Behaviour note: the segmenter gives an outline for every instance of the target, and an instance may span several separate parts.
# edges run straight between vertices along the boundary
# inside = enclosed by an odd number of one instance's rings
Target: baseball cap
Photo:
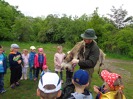
[[[88,83],[89,79],[89,75],[87,71],[80,69],[79,70],[75,72],[73,78],[74,82],[78,83],[80,85],[86,85]]]
[[[19,48],[19,45],[15,44],[11,44],[11,48]]]
[[[45,93],[51,93],[59,91],[61,88],[61,82],[59,76],[55,73],[47,72],[43,75],[42,75],[41,79],[39,81],[38,88]],[[45,88],[46,85],[54,85],[55,87],[55,89],[51,89],[51,90]]]
[[[114,83],[120,76],[120,78],[122,77],[118,74],[114,73],[110,73],[110,72],[106,70],[102,70],[101,75],[101,76],[105,82],[109,85],[110,88],[114,88]]]
[[[35,48],[36,50],[35,46],[31,46],[30,49],[34,50]]]

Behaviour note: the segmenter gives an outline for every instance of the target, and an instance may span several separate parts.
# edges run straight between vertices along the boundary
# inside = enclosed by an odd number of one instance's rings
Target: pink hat
[[[42,52],[43,50],[43,48],[38,48],[38,52]]]
[[[121,76],[115,73],[111,73],[106,70],[104,70],[101,72],[101,76],[105,82],[109,85],[109,87],[114,89],[114,85],[113,85],[116,80],[120,77],[121,77]]]

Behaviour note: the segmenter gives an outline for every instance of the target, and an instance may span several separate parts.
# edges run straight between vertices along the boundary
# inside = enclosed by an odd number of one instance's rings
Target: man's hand
[[[72,62],[72,64],[78,64],[79,62],[79,60],[77,59],[73,59]]]

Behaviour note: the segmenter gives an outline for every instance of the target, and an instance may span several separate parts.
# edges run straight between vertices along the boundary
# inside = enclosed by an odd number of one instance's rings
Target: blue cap
[[[89,79],[89,75],[87,71],[80,69],[79,70],[75,72],[73,78],[74,82],[78,83],[80,85],[86,85],[88,83]]]

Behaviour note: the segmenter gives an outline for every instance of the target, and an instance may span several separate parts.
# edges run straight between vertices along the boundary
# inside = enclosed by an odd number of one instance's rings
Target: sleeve
[[[34,60],[34,66],[36,69],[37,61],[37,55],[35,55]]]
[[[7,57],[8,56],[4,55],[4,75],[6,73],[7,69],[7,64],[8,60],[7,62]]]
[[[44,54],[44,64],[42,65],[46,65],[47,63],[46,54]]]
[[[57,59],[57,54],[55,54],[54,57],[54,63],[55,65],[59,65]]]
[[[90,52],[91,54],[86,58],[88,59],[83,60],[79,60],[79,64],[78,62],[79,66],[85,68],[83,67],[93,68],[96,64],[99,58],[99,52],[100,54],[99,49],[100,48],[97,47],[93,48]]]

